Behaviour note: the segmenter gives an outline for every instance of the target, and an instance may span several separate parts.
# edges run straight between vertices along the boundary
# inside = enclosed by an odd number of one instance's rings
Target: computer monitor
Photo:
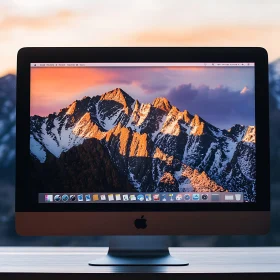
[[[269,231],[270,192],[269,176],[268,67],[267,52],[261,48],[23,48],[18,53],[17,83],[16,226],[17,232],[22,235],[118,235],[146,236],[155,235],[263,234]],[[118,257],[121,250],[115,247],[111,250]],[[124,264],[112,259],[107,263]],[[150,243],[148,247],[150,254],[153,247]],[[131,248],[127,245],[123,253]],[[160,264],[172,263],[168,260]]]

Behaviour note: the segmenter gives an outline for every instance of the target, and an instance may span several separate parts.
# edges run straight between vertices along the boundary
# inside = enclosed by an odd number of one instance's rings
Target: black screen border
[[[265,49],[257,47],[214,47],[210,48],[198,47],[113,47],[76,48],[52,47],[34,48],[20,48],[17,58],[17,85],[16,144],[16,212],[108,212],[165,211],[169,212],[180,211],[269,211],[270,207],[269,130],[269,102],[268,79],[268,56]],[[95,62],[104,63],[126,63],[143,63],[147,62],[154,63],[169,63],[181,62],[190,63],[215,63],[222,62],[226,63],[243,62],[255,63],[255,74],[256,140],[256,202],[240,203],[167,203],[145,203],[141,204],[125,203],[121,204],[109,203],[72,204],[38,203],[38,197],[31,194],[28,188],[28,178],[30,150],[29,142],[30,136],[30,63],[93,63]]]

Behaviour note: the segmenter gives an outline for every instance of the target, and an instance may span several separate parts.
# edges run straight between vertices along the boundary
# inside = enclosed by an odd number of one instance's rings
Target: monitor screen
[[[30,63],[30,188],[37,193],[38,203],[234,203],[256,202],[255,101],[255,84],[254,63],[225,63]]]

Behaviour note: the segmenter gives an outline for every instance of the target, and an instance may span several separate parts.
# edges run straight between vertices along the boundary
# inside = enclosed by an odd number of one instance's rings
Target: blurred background
[[[50,0],[46,1],[30,0],[0,0],[0,245],[31,246],[70,246],[107,245],[108,238],[101,237],[18,237],[15,231],[14,220],[15,127],[16,62],[17,51],[22,47],[33,46],[194,46],[260,46],[267,49],[269,56],[271,153],[272,225],[271,232],[265,236],[196,236],[172,237],[173,246],[280,246],[280,241],[280,16],[280,0],[215,0],[145,0],[137,1],[121,0],[117,1],[111,0]]]

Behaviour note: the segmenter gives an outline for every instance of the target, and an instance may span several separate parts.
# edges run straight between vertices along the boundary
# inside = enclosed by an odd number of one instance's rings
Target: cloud
[[[182,28],[178,30],[165,29],[165,30],[158,29],[154,30],[147,30],[137,33],[130,37],[132,42],[136,42],[141,44],[155,44],[178,45],[195,44],[199,42],[202,43],[206,43],[207,45],[211,45],[216,42],[225,42],[230,41],[235,44],[240,44],[233,40],[233,39],[247,43],[251,40],[255,41],[256,35],[260,36],[276,30],[279,31],[279,26],[275,25],[230,25],[228,24],[223,26],[210,25],[201,27],[196,27],[195,29],[187,28]]]
[[[246,23],[242,24],[239,23],[233,24],[226,22],[219,25],[211,24],[211,23],[199,26],[189,26],[183,25],[179,28],[171,28],[168,26],[165,28],[151,28],[130,34],[124,39],[123,37],[122,42],[126,42],[127,45],[140,46],[167,46],[195,47],[199,46],[208,47],[239,47],[241,46],[254,47],[258,46],[266,48],[269,54],[269,59],[271,61],[279,57],[279,49],[280,41],[274,39],[280,37],[280,27],[279,22],[272,24],[267,23],[259,24],[261,23],[250,24]]]
[[[177,107],[181,110],[187,110],[192,114],[197,114],[206,121],[220,128],[225,128],[227,129],[236,123],[244,125],[254,125],[255,121],[254,118],[255,114],[254,93],[247,88],[246,94],[240,94],[240,91],[235,91],[222,85],[215,88],[211,88],[205,85],[195,87],[191,84],[182,84],[171,89],[167,96],[171,104]]]
[[[165,69],[161,67],[148,67],[138,68],[135,72],[135,68],[126,67],[124,68],[119,68],[115,70],[110,69],[104,70],[108,73],[114,73],[114,75],[110,81],[110,82],[115,83],[136,85],[142,89],[144,93],[149,94],[154,94],[158,92],[164,91],[168,89],[169,78],[166,74]]]
[[[139,86],[144,90],[145,93],[150,93],[154,94],[155,92],[162,91],[168,89],[168,86],[164,84],[146,84],[144,83]]]
[[[3,18],[0,22],[0,29],[5,32],[13,30],[18,28],[22,28],[32,30],[36,30],[40,29],[49,28],[63,24],[70,24],[68,23],[79,15],[70,10],[64,9],[58,11],[55,13],[47,15],[36,16],[20,15],[9,15]]]
[[[168,94],[168,97],[170,101],[174,101],[174,106],[176,102],[176,106],[182,104],[183,104],[186,102],[186,98],[188,101],[192,101],[197,97],[198,91],[192,87],[191,83],[187,84],[182,84],[177,87],[172,88]]]
[[[30,14],[35,13],[35,14],[53,11],[58,10],[64,7],[68,4],[68,6],[72,6],[71,0],[51,0],[45,1],[31,0],[25,1],[27,0],[11,0],[5,5],[11,9],[9,10],[18,10],[22,13],[28,13]]]

